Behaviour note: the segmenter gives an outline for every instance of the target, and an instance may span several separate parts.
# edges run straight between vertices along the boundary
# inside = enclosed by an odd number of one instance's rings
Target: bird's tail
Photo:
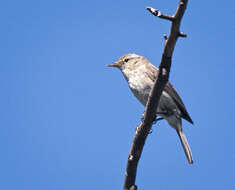
[[[181,127],[180,129],[176,129],[177,133],[179,137],[184,150],[186,156],[189,163],[189,164],[193,164],[193,159],[191,151],[185,135]]]

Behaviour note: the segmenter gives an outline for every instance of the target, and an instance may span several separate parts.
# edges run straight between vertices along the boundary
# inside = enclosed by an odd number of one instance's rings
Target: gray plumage
[[[145,57],[135,54],[129,54],[122,56],[115,64],[111,64],[108,66],[116,67],[120,69],[128,83],[130,88],[133,93],[142,104],[146,106],[149,94],[152,88],[158,74],[158,69],[148,61]],[[183,131],[181,117],[193,124],[192,120],[188,113],[184,104],[180,97],[172,85],[168,82],[165,87],[160,98],[159,104],[157,110],[158,113],[168,112],[165,114],[159,114],[165,119],[166,119],[170,126],[175,129],[179,137],[188,161],[190,164],[193,163],[193,160],[191,151],[186,138]]]

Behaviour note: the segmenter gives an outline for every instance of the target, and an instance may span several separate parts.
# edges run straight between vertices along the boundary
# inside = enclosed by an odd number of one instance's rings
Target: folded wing
[[[164,91],[168,93],[173,99],[177,105],[180,110],[182,115],[181,114],[182,118],[183,118],[193,124],[193,122],[187,111],[185,106],[183,102],[173,86],[168,82],[165,87]],[[151,71],[151,73],[146,73],[149,78],[153,81],[155,81],[158,74],[158,68],[157,68],[153,65],[150,63],[146,65],[148,66],[146,67],[151,67],[147,70]]]

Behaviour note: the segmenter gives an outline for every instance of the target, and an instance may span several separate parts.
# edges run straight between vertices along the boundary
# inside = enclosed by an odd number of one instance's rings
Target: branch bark
[[[129,190],[133,189],[137,190],[137,186],[135,184],[136,175],[138,163],[146,140],[153,123],[156,117],[156,112],[158,105],[160,97],[165,86],[168,81],[172,61],[172,57],[175,45],[178,37],[186,37],[186,34],[180,33],[180,24],[185,11],[187,6],[188,0],[180,0],[176,13],[172,16],[163,15],[160,11],[150,7],[145,8],[154,15],[160,18],[165,19],[172,22],[169,36],[165,39],[165,43],[161,61],[159,68],[159,73],[150,94],[144,115],[142,121],[137,127],[136,133],[134,137],[133,142],[128,158],[126,169],[124,185],[123,190]]]

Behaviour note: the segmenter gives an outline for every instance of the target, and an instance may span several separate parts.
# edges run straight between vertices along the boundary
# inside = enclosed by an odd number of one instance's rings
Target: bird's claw
[[[159,121],[165,119],[161,117],[159,118],[156,117],[153,122],[153,124],[156,124],[158,120]]]

